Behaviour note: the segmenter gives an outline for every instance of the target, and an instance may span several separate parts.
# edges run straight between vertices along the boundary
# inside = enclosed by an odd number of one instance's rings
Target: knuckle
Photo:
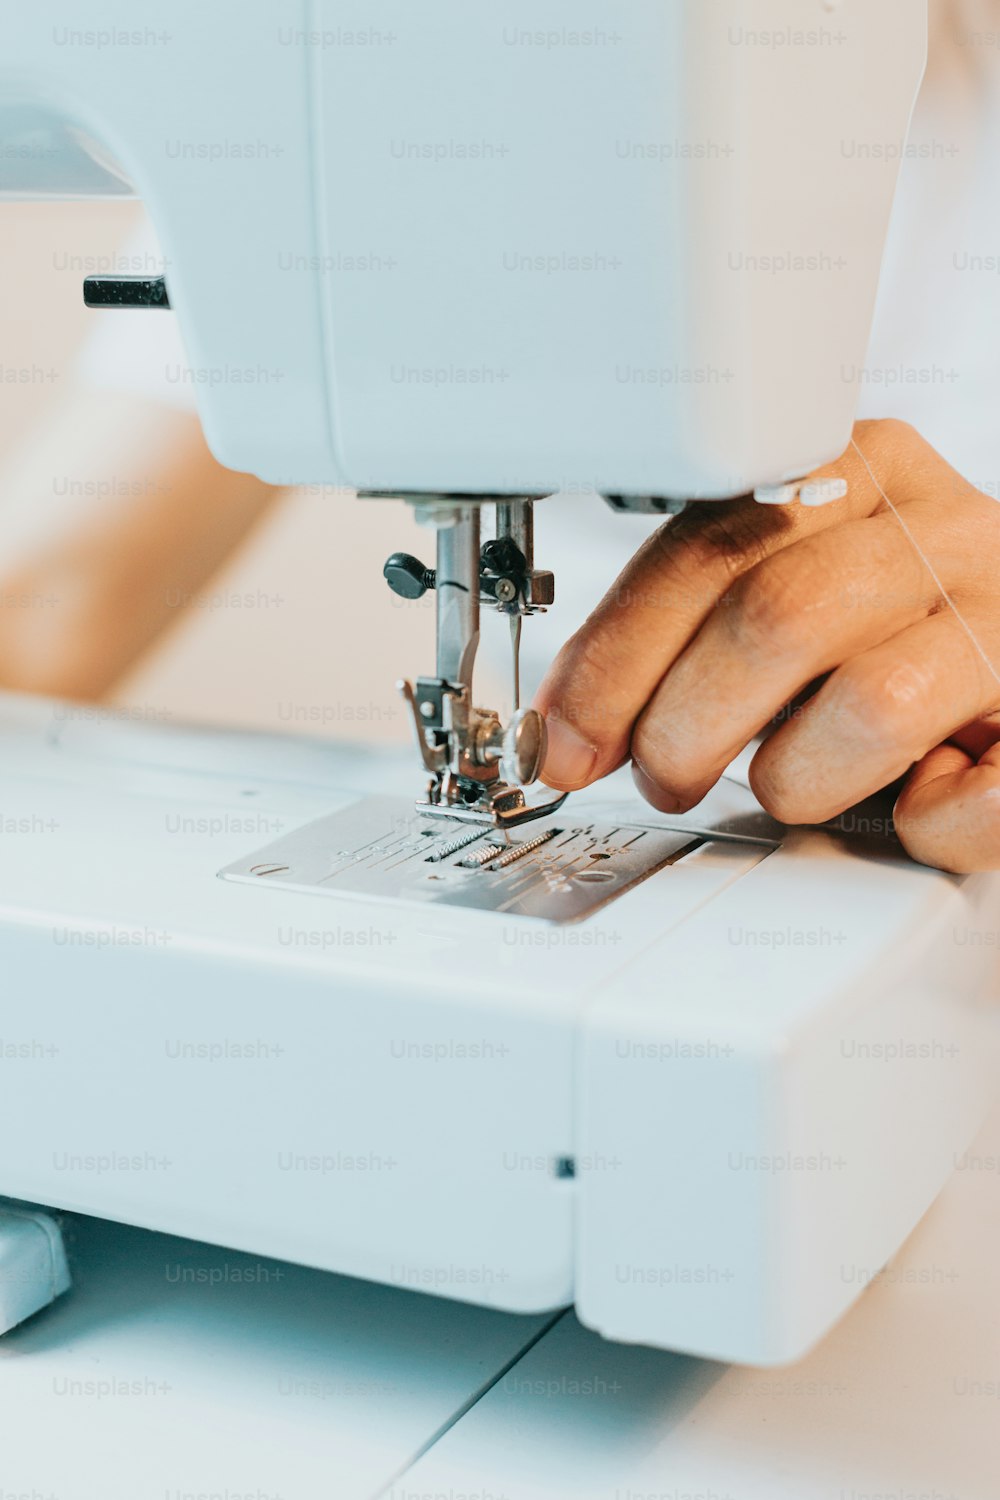
[[[817,596],[815,580],[797,563],[788,559],[788,555],[779,554],[754,568],[719,601],[730,612],[725,616],[738,642],[746,647],[770,650],[789,648],[801,635]]]
[[[616,708],[621,696],[623,664],[615,659],[614,651],[606,640],[585,626],[563,646],[558,659],[556,671],[559,688],[558,696],[549,711],[587,734],[590,742],[596,746],[615,734]]]
[[[901,418],[891,417],[885,418],[862,420],[855,424],[854,435],[864,447],[866,443],[870,449],[896,452],[905,450],[915,445],[926,446],[925,441],[911,423]]]
[[[717,502],[698,503],[682,514],[671,528],[673,541],[683,553],[685,562],[701,570],[717,571],[720,566],[728,579],[735,580],[749,568],[763,561],[770,551],[766,526],[774,524],[775,507],[768,511],[751,501],[738,501],[733,503]]]
[[[890,666],[883,663],[869,664],[861,659],[842,668],[834,679],[827,714],[838,727],[842,726],[851,736],[879,745],[888,745],[904,739],[915,707],[925,699],[930,685],[926,671],[913,661],[900,661]]]
[[[877,435],[886,441],[898,446],[919,438],[916,428],[909,422],[901,418],[892,417],[880,419],[873,424]]]
[[[892,483],[898,493],[891,498],[913,500],[930,499],[972,488],[912,424],[900,418],[892,417],[868,423],[868,435],[858,444],[864,456],[876,465],[875,473],[886,483]]]

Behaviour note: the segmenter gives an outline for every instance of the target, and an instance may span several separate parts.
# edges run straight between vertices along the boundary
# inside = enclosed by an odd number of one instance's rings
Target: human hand
[[[846,479],[847,497],[819,508],[764,506],[750,499],[694,504],[648,539],[590,618],[562,649],[534,701],[549,719],[549,747],[542,779],[562,791],[588,785],[631,758],[636,782],[648,802],[665,813],[683,812],[700,802],[739,751],[769,725],[778,725],[754,755],[749,780],[763,806],[783,823],[820,823],[906,776],[895,810],[896,832],[914,859],[957,872],[1000,867],[1000,505],[967,482],[907,424],[892,420],[858,423],[846,454],[811,477]]]

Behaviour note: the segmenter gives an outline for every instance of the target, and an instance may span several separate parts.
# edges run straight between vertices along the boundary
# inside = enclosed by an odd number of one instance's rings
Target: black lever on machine
[[[383,568],[383,575],[393,591],[401,597],[412,600],[420,599],[427,591],[435,588],[436,578],[436,570],[426,567],[418,558],[403,552],[395,552],[387,559]]]
[[[120,307],[169,309],[171,307],[165,277],[134,276],[94,276],[85,278],[83,288],[85,305],[94,308],[109,308]]]
[[[494,604],[504,612],[521,613],[524,601],[532,597],[532,583],[539,603],[551,603],[551,588],[539,588],[539,581],[551,579],[549,574],[532,574],[520,549],[508,537],[486,541],[481,551],[479,581],[481,600]],[[416,600],[436,587],[436,570],[425,566],[418,558],[404,552],[390,554],[383,567],[383,575],[393,592],[407,600]]]

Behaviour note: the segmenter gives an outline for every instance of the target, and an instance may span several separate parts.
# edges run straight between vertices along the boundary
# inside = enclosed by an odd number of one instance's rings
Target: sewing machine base
[[[251,849],[353,807],[370,794],[412,795],[412,759],[280,739],[98,721],[94,711],[0,699],[0,950],[6,982],[0,1042],[0,1194],[513,1311],[538,1312],[573,1303],[583,1320],[609,1337],[767,1365],[795,1358],[831,1325],[866,1282],[843,1267],[877,1272],[927,1210],[994,1098],[997,1059],[992,999],[997,881],[953,878],[915,866],[877,834],[775,829],[744,788],[728,784],[665,838],[696,845],[581,921],[562,924],[472,907],[310,894],[269,881],[217,878]],[[659,823],[615,783],[567,804],[574,826]]]

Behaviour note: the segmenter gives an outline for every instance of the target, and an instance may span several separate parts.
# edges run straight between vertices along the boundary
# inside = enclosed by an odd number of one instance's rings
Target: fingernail
[[[576,789],[586,783],[597,759],[597,750],[584,739],[571,724],[561,718],[549,718],[547,722],[548,741],[542,777],[545,782],[558,788]]]

